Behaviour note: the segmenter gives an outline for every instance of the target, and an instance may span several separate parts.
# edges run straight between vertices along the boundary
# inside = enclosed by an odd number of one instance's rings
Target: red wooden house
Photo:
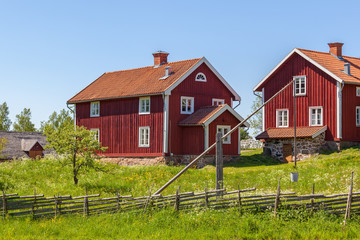
[[[295,48],[264,78],[254,87],[253,91],[262,93],[263,101],[267,100],[288,83],[295,78],[295,91],[297,138],[297,157],[302,158],[318,152],[322,148],[340,149],[344,147],[360,143],[360,58],[342,56],[342,49],[343,43],[329,43],[329,52],[320,52]],[[256,138],[265,140],[265,151],[280,159],[291,161],[292,148],[294,133],[294,90],[292,84],[263,109],[263,132]]]
[[[83,126],[95,132],[102,145],[108,147],[105,156],[110,157],[149,157],[172,156],[189,156],[199,154],[215,141],[216,132],[225,133],[241,121],[242,117],[230,107],[234,101],[240,102],[240,97],[234,90],[205,58],[194,59],[175,62],[167,62],[168,53],[160,51],[153,54],[154,58],[154,66],[105,73],[69,100],[68,104],[76,104],[76,124]],[[235,132],[224,143],[224,155],[238,155],[240,151],[239,132]]]

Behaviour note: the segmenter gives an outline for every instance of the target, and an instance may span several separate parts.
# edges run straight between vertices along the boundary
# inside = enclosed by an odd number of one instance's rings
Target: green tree
[[[262,132],[262,111],[260,110],[249,120],[250,124],[250,128],[253,130],[254,134],[258,134],[258,133]],[[263,103],[262,102],[262,98],[258,96],[257,96],[255,100],[253,102],[251,108],[252,112],[253,112],[259,108]]]
[[[21,113],[16,115],[16,120],[13,126],[14,131],[24,131],[35,132],[36,130],[35,126],[34,125],[31,121],[31,113],[30,108],[24,108],[22,112]]]
[[[4,103],[0,105],[0,131],[9,131],[12,123],[8,116],[9,114],[9,110],[7,105],[5,101]]]
[[[5,145],[8,143],[7,138],[3,137],[4,138],[0,138],[0,159],[6,157],[2,155],[4,148],[5,150]]]
[[[55,110],[49,117],[49,120],[47,121],[42,121],[41,124],[39,131],[42,132],[46,131],[45,130],[46,125],[47,126],[55,130],[63,127],[68,124],[73,124],[73,121],[72,114],[68,111],[64,109],[62,109],[58,114]]]
[[[240,134],[241,140],[247,139],[250,138],[248,131],[247,131],[242,128],[240,128]]]
[[[63,155],[63,165],[70,165],[72,168],[74,184],[77,185],[78,183],[78,176],[81,172],[91,168],[98,170],[101,169],[98,164],[96,160],[100,158],[98,152],[104,152],[108,147],[101,147],[101,144],[95,139],[94,132],[89,131],[84,127],[73,126],[73,124],[64,124],[62,128],[55,129],[48,125],[45,126],[44,132],[47,137],[47,141],[50,143],[45,148],[52,148],[59,154]]]

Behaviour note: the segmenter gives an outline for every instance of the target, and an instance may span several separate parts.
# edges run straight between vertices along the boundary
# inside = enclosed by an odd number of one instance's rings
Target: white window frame
[[[309,107],[309,126],[323,126],[323,107],[321,106],[318,106],[314,107]],[[320,124],[317,123],[318,119],[317,118],[315,119],[316,123],[317,124],[312,124],[312,110],[321,110]],[[317,111],[316,113],[316,117],[318,115]]]
[[[295,76],[292,78],[296,81],[294,83],[295,89],[293,93],[294,94],[296,95],[294,96],[306,96],[307,82],[307,78],[304,74],[304,76]],[[298,81],[302,79],[304,79],[304,92],[301,92],[302,89],[300,85],[301,83],[300,81],[299,85],[299,93],[296,93],[296,88],[297,90],[296,86]]]
[[[150,98],[151,97],[140,97],[139,100],[139,114],[150,114],[151,103]],[[148,103],[148,108],[147,110],[145,105],[145,111],[143,111],[143,107],[145,103],[146,105],[147,100],[149,104]]]
[[[94,140],[98,140],[96,141],[100,142],[100,130],[98,129],[90,129],[90,131],[94,133]]]
[[[144,127],[139,127],[139,147],[150,147],[150,127],[148,126]],[[147,131],[147,140],[146,137],[146,132],[143,132],[143,130]],[[143,135],[144,133],[145,135],[145,136]],[[143,138],[145,139],[142,139]]]
[[[217,130],[216,132],[218,133],[220,129],[222,136],[223,136],[231,130],[231,126],[229,125],[217,125]],[[226,137],[223,141],[223,144],[231,144],[231,133],[230,135]],[[226,132],[225,134],[225,130],[226,128]]]
[[[225,103],[225,100],[223,99],[219,99],[213,98],[212,101],[212,105],[214,106],[221,105]]]
[[[194,111],[194,97],[191,97],[181,96],[180,106],[181,114],[192,114]],[[190,106],[191,108],[189,112],[186,108],[186,111],[183,111],[183,100],[186,100],[186,107],[187,109],[187,104],[190,99],[191,102],[191,106]]]
[[[206,75],[204,73],[200,72],[198,73],[197,74],[195,78],[195,81],[202,82],[206,82],[207,80]],[[205,79],[199,79],[197,78],[201,76],[205,77],[203,78]]]
[[[356,96],[360,96],[360,87],[356,87]]]
[[[355,111],[355,117],[356,123],[356,127],[360,127],[360,106],[356,106]],[[358,114],[359,111],[359,116]]]
[[[287,109],[277,109],[276,112],[276,127],[279,128],[289,127],[289,110]],[[284,114],[283,116],[282,114],[282,125],[280,125],[279,112],[286,112],[287,121],[285,126],[283,123]]]
[[[98,101],[94,102],[91,102],[90,105],[90,117],[99,117],[100,115],[100,102]],[[97,106],[97,112],[95,107],[95,106]]]

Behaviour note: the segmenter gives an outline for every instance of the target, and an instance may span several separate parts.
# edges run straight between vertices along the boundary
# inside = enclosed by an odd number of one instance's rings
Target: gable
[[[295,48],[278,64],[253,88],[253,91],[261,91],[265,83],[277,72],[281,70],[282,66],[286,64],[294,55],[298,55],[315,66],[328,75],[337,81],[341,83],[360,84],[360,68],[359,70],[360,58],[355,58],[343,56],[343,60],[340,59],[334,56],[329,53],[319,52],[308,50]],[[351,77],[343,72],[345,62],[351,63],[352,75]]]

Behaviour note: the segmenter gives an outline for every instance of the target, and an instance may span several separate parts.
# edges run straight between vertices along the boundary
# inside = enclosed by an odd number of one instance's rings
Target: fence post
[[[221,133],[217,133],[216,136],[216,189],[223,189],[223,152],[222,139],[222,135]],[[222,193],[218,192],[217,195],[219,195]]]
[[[280,200],[280,183],[281,177],[279,177],[278,185],[277,190],[277,194],[275,200],[274,212],[274,216],[276,216],[277,212],[277,210]]]
[[[311,201],[312,211],[314,207],[314,198],[312,198]],[[312,192],[313,196],[315,193],[315,183],[313,183],[313,187]]]
[[[6,195],[4,191],[4,190],[2,191],[3,195],[2,197],[4,198],[2,198],[3,202],[2,200],[3,204],[3,218],[4,220],[7,214],[7,206]]]
[[[345,214],[345,219],[344,223],[346,223],[346,219],[350,218],[351,208],[352,197],[353,187],[353,178],[354,172],[352,172],[351,175],[351,182],[350,186],[349,191],[347,202]]]
[[[121,202],[120,198],[119,191],[117,188],[117,213],[120,209],[120,200]]]
[[[85,192],[84,203],[83,212],[84,216],[88,216],[89,212],[88,199],[87,194],[88,196],[87,192],[87,188],[85,186]]]
[[[208,208],[208,198],[207,193],[207,189],[205,186],[205,207]]]
[[[239,208],[241,209],[242,206],[241,197],[239,183],[238,186],[238,200]]]
[[[35,218],[35,212],[36,198],[36,191],[34,188],[34,201],[32,205],[32,217]]]
[[[179,211],[180,199],[179,194],[179,190],[176,190],[175,202],[175,206],[174,207],[176,211]]]
[[[56,195],[54,195],[55,210],[54,217],[56,218],[57,217],[58,207],[58,201]]]

